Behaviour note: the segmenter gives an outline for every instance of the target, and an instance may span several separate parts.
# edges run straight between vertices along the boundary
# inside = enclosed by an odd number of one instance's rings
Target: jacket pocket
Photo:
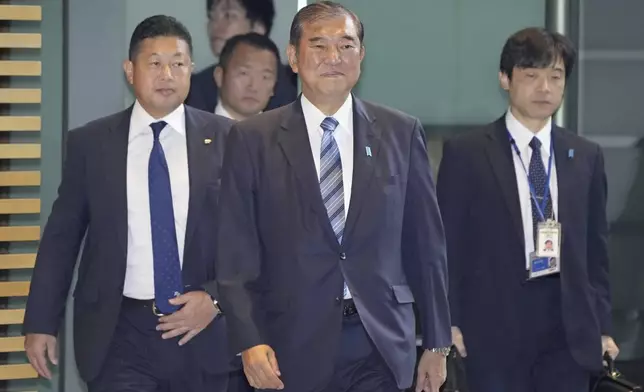
[[[405,304],[414,302],[414,298],[410,288],[408,285],[393,285],[392,288],[394,296],[396,300],[399,304]]]

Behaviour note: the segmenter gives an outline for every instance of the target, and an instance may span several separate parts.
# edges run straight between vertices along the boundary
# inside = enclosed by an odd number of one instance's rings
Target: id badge
[[[528,278],[529,280],[558,273],[560,272],[560,259],[557,257],[540,257],[531,252],[530,257],[530,264],[528,272]]]
[[[537,237],[535,253],[537,257],[560,258],[561,238],[561,225],[557,222],[553,220],[549,220],[547,221],[538,223],[537,230]]]

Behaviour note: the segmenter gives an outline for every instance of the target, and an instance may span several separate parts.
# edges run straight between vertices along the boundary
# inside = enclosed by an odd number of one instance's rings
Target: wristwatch
[[[452,347],[446,347],[442,348],[434,348],[430,349],[430,351],[435,353],[439,353],[446,357],[450,354],[451,348]]]
[[[216,310],[216,314],[215,317],[223,313],[219,305],[218,301],[211,296],[212,301],[213,299],[213,304]]]

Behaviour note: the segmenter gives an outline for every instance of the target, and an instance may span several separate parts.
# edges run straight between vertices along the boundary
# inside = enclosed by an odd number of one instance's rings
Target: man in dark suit
[[[607,252],[606,185],[603,157],[600,147],[553,124],[551,117],[561,104],[567,78],[574,68],[575,51],[568,38],[539,28],[528,28],[510,36],[502,50],[499,75],[501,87],[508,92],[510,107],[506,114],[482,129],[446,141],[438,178],[438,198],[446,229],[450,278],[450,297],[454,343],[466,360],[468,383],[474,392],[537,391],[587,391],[591,371],[601,368],[602,350],[616,357],[618,350],[611,337],[610,308]],[[543,252],[539,238],[552,238],[560,243]],[[499,238],[507,240],[503,247],[488,248],[489,243],[497,243]]]
[[[212,259],[216,222],[216,205],[224,144],[231,122],[227,119],[183,106],[190,80],[192,41],[187,29],[172,17],[159,15],[146,19],[137,26],[131,38],[129,58],[123,66],[136,97],[134,105],[126,110],[92,122],[69,133],[63,178],[39,248],[25,317],[26,349],[30,362],[42,377],[51,377],[46,358],[56,364],[56,340],[81,241],[84,247],[74,294],[74,338],[76,358],[81,377],[88,383],[90,392],[161,391],[226,391],[232,357],[227,353],[225,325],[213,300],[217,298]]]
[[[350,93],[358,79],[364,54],[362,25],[356,15],[338,3],[324,1],[308,5],[298,12],[292,24],[288,54],[290,64],[303,81],[303,94],[294,104],[252,117],[232,127],[223,168],[218,241],[217,275],[221,306],[229,324],[229,344],[234,353],[241,353],[245,372],[254,388],[300,392],[319,391],[386,392],[408,389],[413,383],[416,355],[413,301],[418,305],[423,333],[423,353],[419,365],[417,391],[437,392],[445,377],[445,358],[451,344],[447,295],[444,235],[420,121],[406,114],[358,99]]]
[[[271,31],[275,14],[273,0],[206,0],[206,7],[208,14],[208,34],[211,51],[215,57],[220,57],[227,41],[232,37],[253,32],[268,36]],[[216,63],[193,75],[190,92],[186,100],[186,104],[212,113],[218,105],[219,89],[215,80]],[[266,107],[261,109],[269,110],[286,105],[294,101],[297,95],[297,87],[296,78],[288,66],[279,64],[277,71],[277,81],[273,94]]]

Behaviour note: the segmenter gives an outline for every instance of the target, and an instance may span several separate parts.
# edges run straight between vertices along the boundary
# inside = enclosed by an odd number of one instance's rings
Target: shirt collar
[[[216,106],[214,114],[222,116],[232,120],[237,121],[223,105],[220,100],[219,100]],[[264,111],[261,111],[256,114],[260,114]]]
[[[221,100],[219,100],[216,106],[215,111],[214,113],[232,120],[235,120],[228,110],[222,105]]]
[[[518,147],[520,151],[525,151],[528,147],[533,137],[537,137],[541,143],[542,147],[541,149],[547,158],[550,156],[551,135],[552,121],[551,116],[548,120],[544,127],[535,134],[522,124],[512,113],[510,109],[508,109],[505,118],[506,126],[517,147]]]
[[[185,136],[185,108],[183,103],[172,112],[160,119],[154,119],[140,104],[138,100],[136,100],[133,106],[130,122],[130,130],[129,139],[131,140],[135,137],[152,131],[150,124],[161,121],[165,121],[172,129]]]
[[[331,116],[338,121],[339,125],[346,130],[352,130],[353,112],[353,103],[352,94],[349,94],[342,106]],[[319,132],[323,132],[320,126],[327,116],[322,112],[302,94],[301,97],[301,105],[305,119],[309,119],[312,124],[316,124]]]

